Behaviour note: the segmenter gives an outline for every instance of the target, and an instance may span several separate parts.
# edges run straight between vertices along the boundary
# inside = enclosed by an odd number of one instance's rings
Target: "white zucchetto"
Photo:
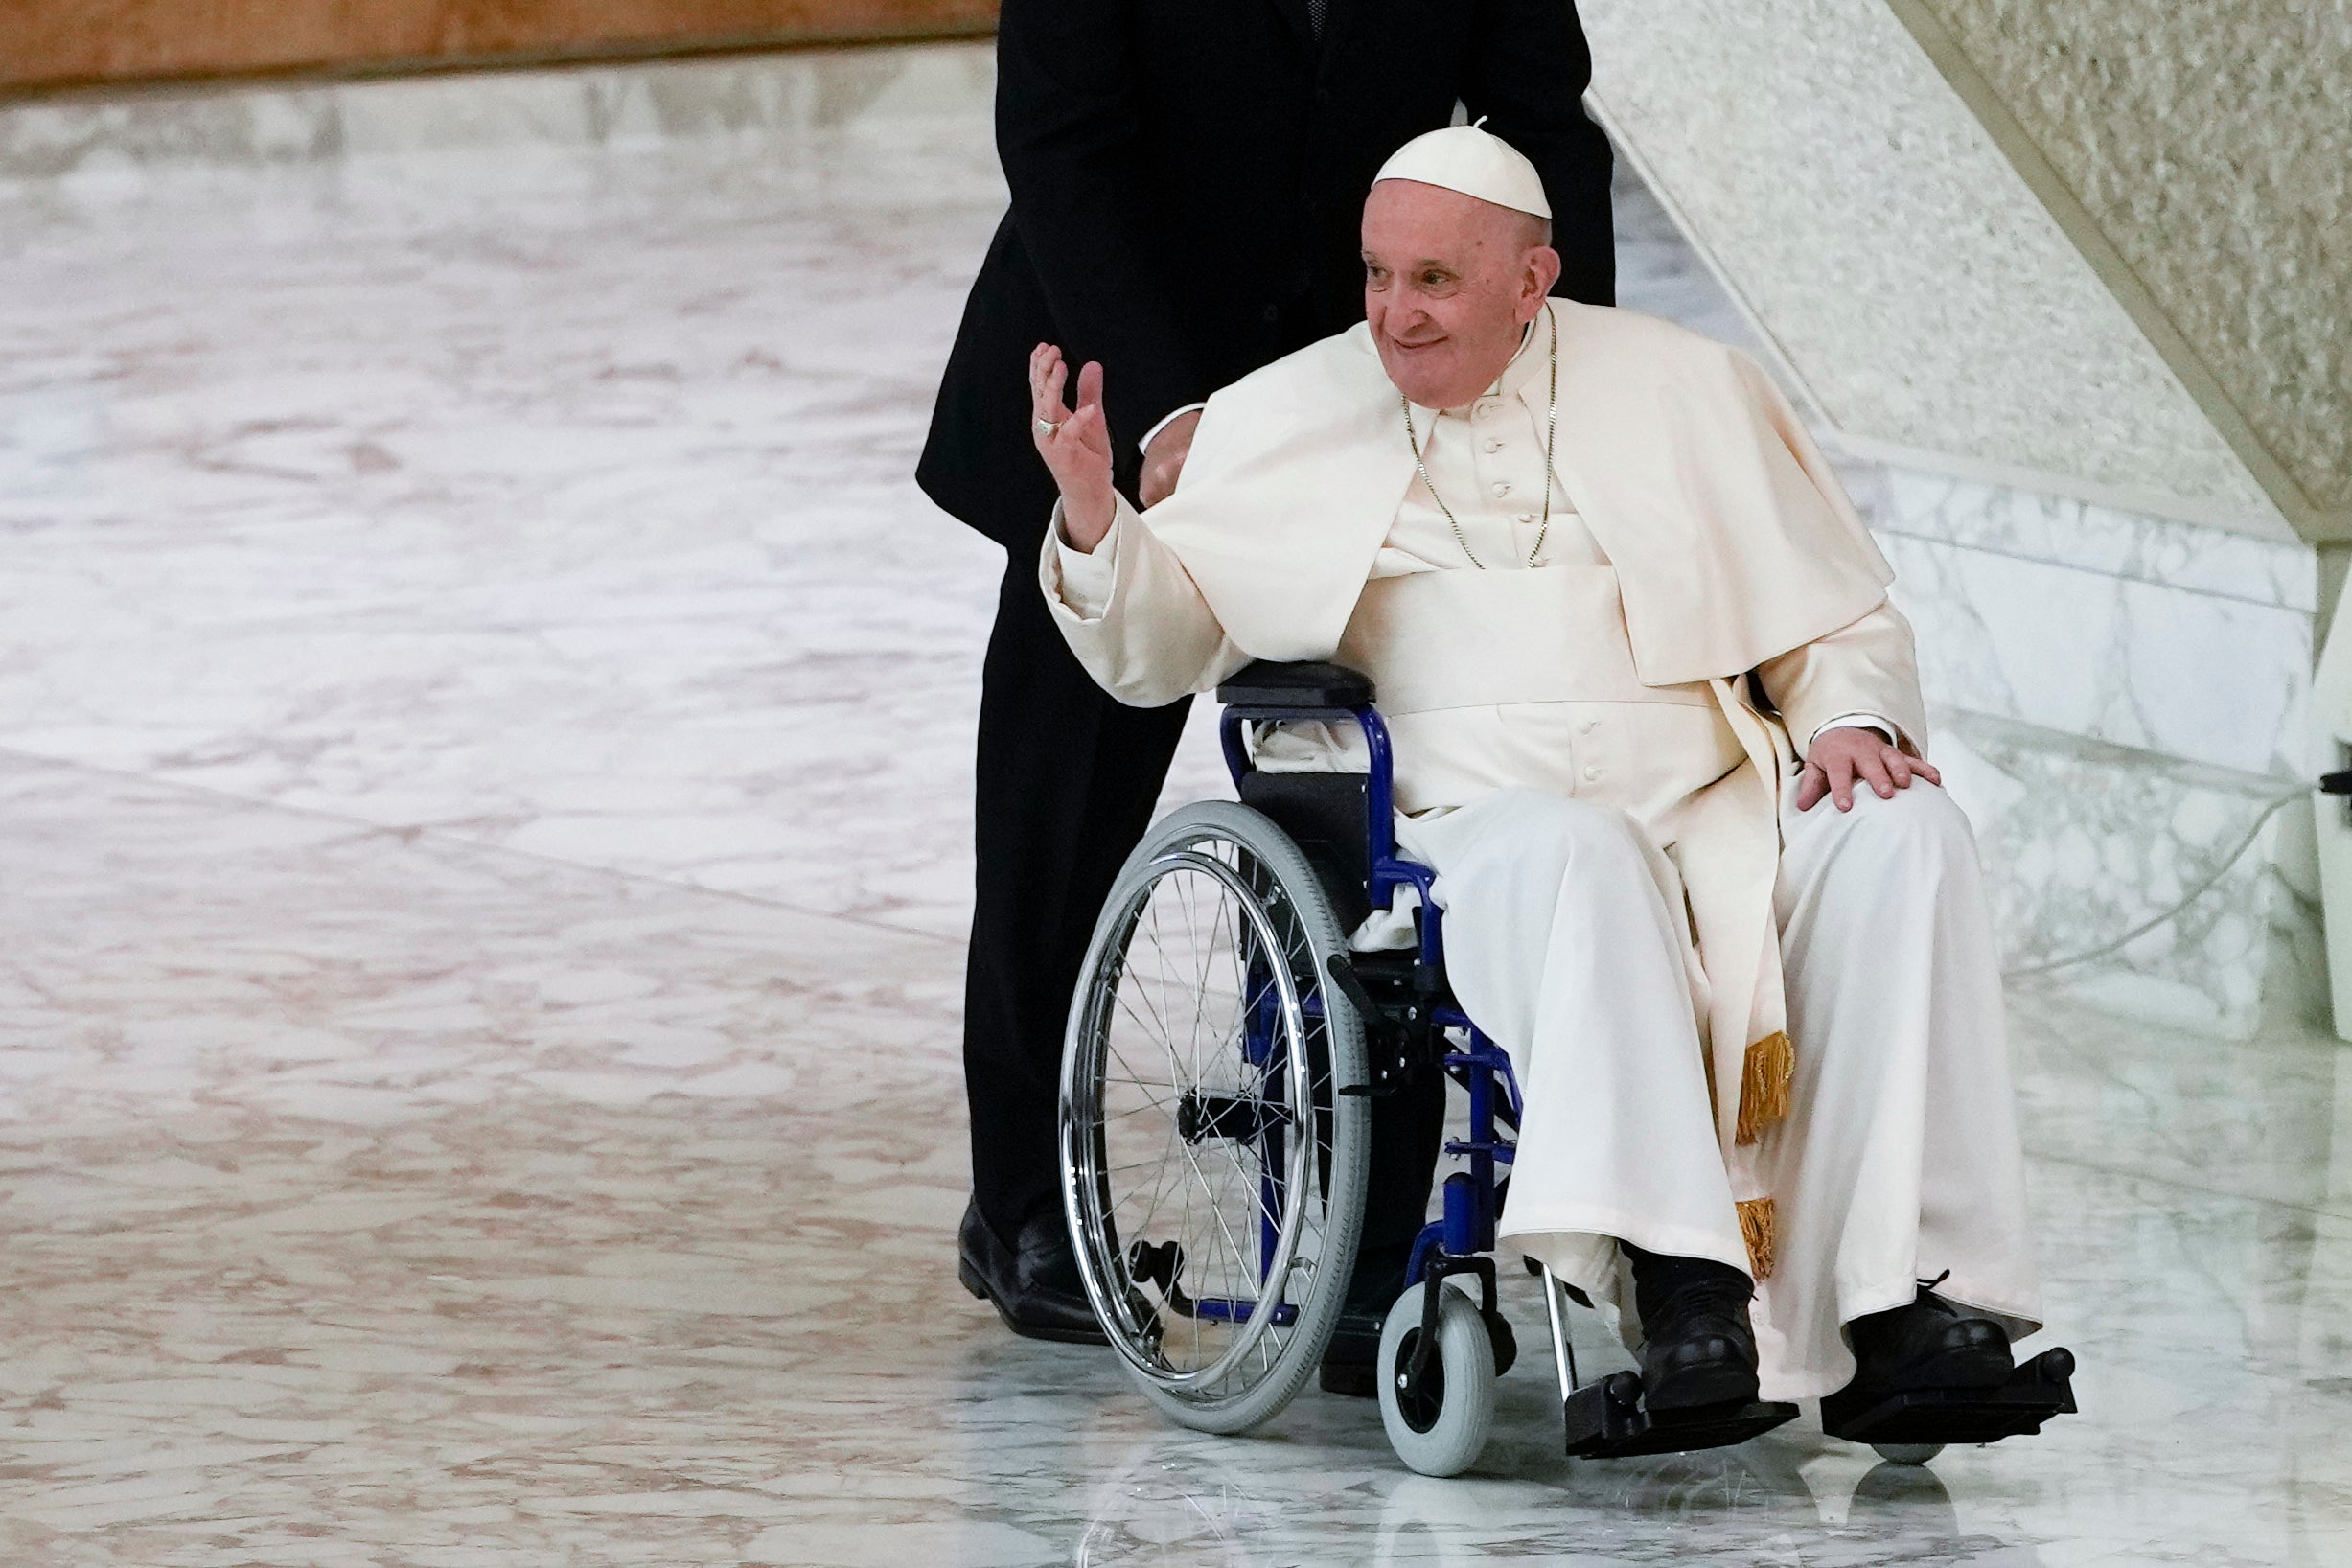
[[[1450,127],[1417,136],[1393,154],[1374,176],[1374,181],[1404,179],[1446,189],[1549,220],[1552,215],[1538,173],[1530,160],[1500,138],[1483,129],[1483,120],[1477,125]]]

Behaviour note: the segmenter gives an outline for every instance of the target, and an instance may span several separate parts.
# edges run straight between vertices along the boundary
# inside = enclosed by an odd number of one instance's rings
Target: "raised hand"
[[[1069,367],[1058,346],[1041,343],[1033,350],[1029,365],[1033,442],[1056,481],[1063,498],[1064,534],[1074,548],[1090,554],[1111,528],[1117,517],[1111,445],[1101,399],[1103,373],[1100,363],[1089,362],[1079,372],[1075,411],[1063,403]]]
[[[1908,787],[1916,778],[1940,787],[1940,772],[1923,759],[1909,755],[1890,744],[1876,729],[1845,726],[1822,730],[1810,747],[1798,788],[1796,805],[1800,811],[1810,810],[1827,796],[1840,812],[1852,810],[1856,782],[1866,782],[1881,798],[1892,798],[1897,790]]]

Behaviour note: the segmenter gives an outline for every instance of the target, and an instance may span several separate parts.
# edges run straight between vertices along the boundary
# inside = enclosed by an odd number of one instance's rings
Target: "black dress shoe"
[[[1387,1308],[1359,1307],[1351,1303],[1344,1307],[1319,1368],[1319,1386],[1324,1392],[1352,1397],[1373,1397],[1377,1395],[1376,1365]]]
[[[1758,1400],[1758,1354],[1747,1309],[1754,1286],[1741,1271],[1709,1260],[1652,1254],[1621,1242],[1632,1269],[1644,1339],[1640,1351],[1644,1406],[1654,1415]]]
[[[1972,1312],[1935,1294],[1930,1285],[1922,1283],[1911,1304],[1858,1318],[1847,1326],[1858,1367],[1847,1392],[1875,1395],[1928,1390],[1993,1389],[2007,1383],[2016,1369],[2007,1332],[1998,1323]]]
[[[980,1212],[975,1201],[968,1204],[959,1228],[958,1280],[973,1296],[990,1301],[1008,1328],[1026,1337],[1063,1343],[1108,1345],[1086,1297],[1063,1214],[1053,1210],[1033,1217],[1022,1227],[1014,1243],[1008,1246]]]
[[[1374,1397],[1377,1394],[1375,1367],[1387,1312],[1402,1291],[1411,1251],[1410,1238],[1400,1244],[1367,1247],[1359,1252],[1343,1307],[1319,1370],[1319,1387],[1325,1392],[1350,1397]]]

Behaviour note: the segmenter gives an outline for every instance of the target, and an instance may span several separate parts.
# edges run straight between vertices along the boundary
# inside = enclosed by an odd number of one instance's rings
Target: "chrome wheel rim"
[[[1119,911],[1072,1024],[1071,1071],[1065,1076],[1061,1138],[1083,1282],[1116,1350],[1137,1371],[1177,1397],[1210,1403],[1271,1371],[1290,1337],[1294,1266],[1317,1173],[1313,1061],[1298,974],[1301,942],[1286,940],[1263,907],[1268,896],[1202,842],[1155,856],[1147,878]],[[1130,1242],[1144,1243],[1172,1219],[1191,1291],[1170,1292],[1175,1280],[1138,1277]],[[1268,1123],[1278,1116],[1287,1133],[1272,1160],[1267,1138],[1225,1137],[1240,1120]],[[1238,1323],[1174,1309],[1177,1299],[1242,1313]],[[1255,1009],[1264,1035],[1264,1059],[1253,1062],[1245,1029]],[[1223,840],[1214,847],[1246,856],[1246,847]]]

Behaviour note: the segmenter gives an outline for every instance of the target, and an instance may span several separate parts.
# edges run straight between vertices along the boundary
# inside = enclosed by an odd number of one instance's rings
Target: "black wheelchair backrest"
[[[1271,819],[1303,851],[1344,931],[1351,930],[1371,912],[1365,775],[1355,773],[1252,772],[1237,787],[1242,802]]]

